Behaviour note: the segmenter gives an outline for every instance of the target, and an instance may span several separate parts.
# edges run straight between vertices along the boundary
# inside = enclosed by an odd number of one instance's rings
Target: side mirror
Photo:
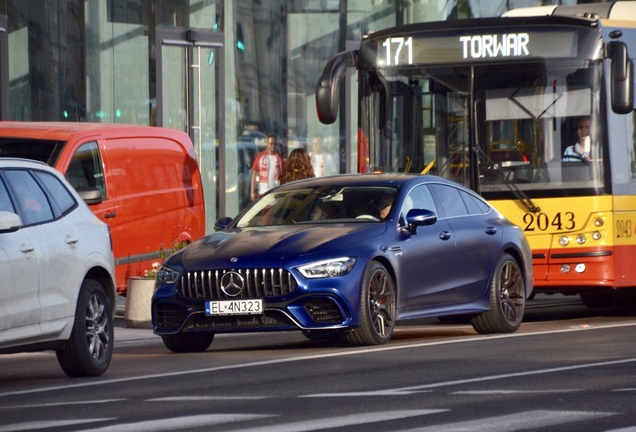
[[[219,231],[225,229],[232,222],[232,218],[230,217],[222,217],[217,220],[214,225],[214,231]]]
[[[418,226],[423,226],[432,225],[436,223],[437,217],[435,213],[429,210],[423,209],[412,209],[407,213],[406,220],[409,230],[414,235]]]
[[[21,228],[21,219],[17,214],[9,212],[4,211],[0,211],[0,234],[5,233],[9,233],[17,231]]]
[[[634,94],[633,81],[633,63],[628,54],[627,46],[623,42],[613,41],[607,44],[608,55],[611,60],[611,100],[612,110],[618,114],[628,114],[634,110],[634,102],[633,98]]]
[[[324,124],[333,124],[337,119],[340,100],[340,81],[346,72],[347,68],[356,66],[358,51],[350,51],[342,52],[333,56],[327,63],[319,80],[316,87],[316,107],[319,120]]]
[[[76,190],[80,196],[87,205],[92,205],[99,204],[103,201],[101,192],[98,188],[92,187],[78,187]]]

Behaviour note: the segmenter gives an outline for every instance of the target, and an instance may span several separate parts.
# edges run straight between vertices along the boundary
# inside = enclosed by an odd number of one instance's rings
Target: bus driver
[[[575,161],[581,161],[585,162],[589,160],[591,140],[589,134],[590,120],[587,116],[579,120],[577,129],[578,137],[578,141],[573,145],[567,147],[564,151],[562,161],[568,162]]]

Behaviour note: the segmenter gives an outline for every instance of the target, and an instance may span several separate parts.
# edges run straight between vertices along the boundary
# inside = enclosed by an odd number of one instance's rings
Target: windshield
[[[380,73],[362,74],[362,80],[370,82],[361,106],[362,131],[369,144],[368,151],[369,170],[401,172],[421,172],[446,177],[479,191],[487,198],[498,197],[515,189],[532,196],[548,193],[561,193],[566,188],[571,195],[602,189],[604,184],[603,118],[598,115],[600,87],[600,67],[596,64],[568,61],[539,61],[533,63],[450,67],[393,68]],[[382,128],[383,121],[376,108],[383,103],[387,105],[386,124]]]
[[[236,221],[236,227],[241,228],[259,226],[271,226],[310,223],[368,223],[379,222],[386,217],[395,195],[397,189],[390,187],[368,186],[333,186],[285,188],[265,195],[256,202]]]

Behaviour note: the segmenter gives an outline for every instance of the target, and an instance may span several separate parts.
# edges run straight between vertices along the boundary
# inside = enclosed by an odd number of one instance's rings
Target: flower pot
[[[151,301],[154,290],[155,280],[141,277],[130,277],[128,280],[124,317],[127,327],[134,328],[152,328],[151,311]]]

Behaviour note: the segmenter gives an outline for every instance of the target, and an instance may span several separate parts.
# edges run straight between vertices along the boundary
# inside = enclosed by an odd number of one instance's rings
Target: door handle
[[[439,238],[442,240],[447,240],[451,238],[451,233],[446,231],[442,231],[441,233],[440,231]]]
[[[34,250],[34,246],[30,244],[22,244],[20,250],[21,252],[26,253],[31,252]]]
[[[104,214],[104,218],[107,219],[116,217],[117,213],[115,212],[109,212],[111,213],[106,213]]]
[[[78,244],[78,238],[74,237],[73,237],[69,235],[65,239],[65,243],[71,245],[75,245],[77,242]]]
[[[485,228],[485,233],[489,235],[493,235],[497,233],[497,228],[495,227],[489,226]]]

